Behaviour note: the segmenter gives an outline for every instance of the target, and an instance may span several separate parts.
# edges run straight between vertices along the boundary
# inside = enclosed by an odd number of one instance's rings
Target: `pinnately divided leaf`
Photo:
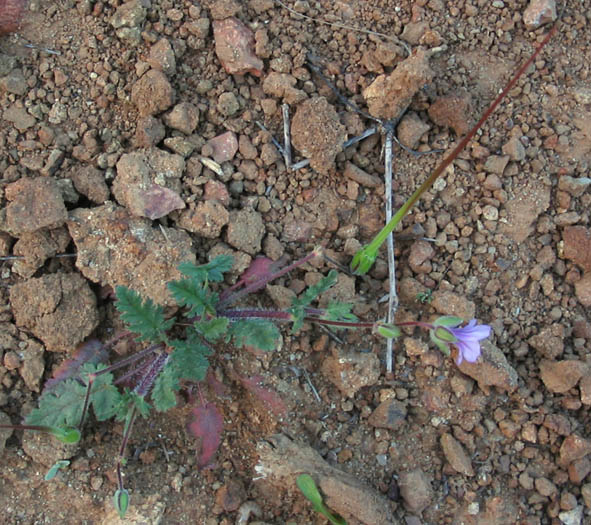
[[[218,255],[209,262],[205,264],[197,266],[189,262],[183,262],[178,267],[179,271],[189,278],[202,285],[208,282],[221,282],[223,279],[223,274],[231,269],[233,262],[233,257],[229,255]]]
[[[116,286],[116,292],[117,300],[115,304],[116,308],[120,312],[122,320],[127,323],[129,330],[139,335],[138,340],[147,340],[155,343],[166,341],[166,332],[174,323],[174,319],[165,320],[162,306],[157,305],[149,298],[142,300],[141,296],[135,291],[123,286]]]
[[[200,317],[206,314],[215,315],[215,306],[217,302],[217,294],[209,291],[200,283],[190,279],[182,279],[184,280],[174,281],[167,283],[168,288],[178,305],[190,308],[184,315],[187,317]]]
[[[345,321],[354,322],[359,320],[351,311],[353,304],[334,302],[328,305],[325,310],[325,314],[322,319],[341,321]]]
[[[171,341],[171,346],[175,349],[171,355],[171,360],[173,368],[178,379],[185,379],[199,382],[205,378],[209,364],[207,356],[212,354],[212,350],[204,344],[195,336],[188,333],[186,340],[175,340]]]
[[[235,345],[239,348],[246,346],[252,346],[265,351],[276,349],[280,336],[280,332],[276,325],[267,319],[243,319],[230,324],[227,338],[232,337]]]
[[[211,342],[219,339],[227,331],[229,320],[224,317],[218,317],[208,320],[195,322],[193,326],[204,338]]]
[[[39,402],[39,407],[33,410],[26,418],[26,424],[33,425],[56,426],[70,426],[74,427],[80,424],[87,387],[88,375],[104,368],[104,364],[85,363],[80,369],[81,379],[71,378],[57,383],[53,388],[42,395]],[[95,377],[91,390],[89,401],[98,420],[102,421],[114,416],[122,395],[112,383],[113,374],[107,373]]]
[[[315,284],[309,287],[298,297],[292,300],[292,306],[287,310],[291,313],[293,322],[292,329],[292,333],[295,333],[299,331],[303,323],[303,319],[305,315],[305,308],[311,304],[318,296],[325,292],[337,282],[337,273],[335,270],[331,270],[327,275],[322,278]]]

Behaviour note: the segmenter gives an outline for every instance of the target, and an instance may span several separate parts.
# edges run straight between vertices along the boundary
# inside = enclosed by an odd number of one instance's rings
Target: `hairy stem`
[[[452,151],[420,186],[403,205],[386,225],[376,236],[370,243],[361,250],[366,253],[375,253],[386,240],[389,234],[395,229],[398,224],[422,195],[433,185],[436,180],[455,159],[477,132],[482,125],[488,118],[507,94],[513,87],[521,76],[531,64],[556,31],[556,24],[554,26],[531,56],[517,71],[513,77],[478,121],[457,145]]]

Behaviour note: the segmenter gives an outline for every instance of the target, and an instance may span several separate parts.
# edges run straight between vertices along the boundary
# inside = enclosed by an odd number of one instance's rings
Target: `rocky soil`
[[[123,328],[113,308],[112,287],[125,284],[168,307],[166,281],[177,278],[180,261],[202,262],[222,252],[234,255],[231,285],[260,253],[275,261],[294,261],[319,243],[342,266],[384,223],[384,166],[379,133],[343,149],[343,142],[375,124],[371,116],[390,120],[404,114],[396,132],[403,146],[424,152],[439,148],[449,152],[547,32],[559,6],[550,0],[416,0],[285,0],[81,0],[31,0],[18,33],[0,36],[0,255],[5,256],[0,269],[0,423],[18,423],[34,406],[46,379],[87,337],[109,338]],[[262,355],[221,347],[212,364],[220,387],[205,392],[224,414],[223,441],[212,466],[198,469],[193,438],[186,431],[190,394],[180,396],[178,409],[136,423],[125,470],[132,504],[127,523],[229,525],[327,523],[298,492],[294,478],[305,471],[315,478],[328,506],[354,524],[591,524],[591,189],[591,1],[568,2],[556,35],[472,142],[405,220],[396,250],[400,322],[450,314],[492,325],[479,362],[457,365],[434,350],[422,333],[406,330],[395,346],[393,375],[384,373],[385,344],[367,333],[328,334],[308,325],[295,337],[285,330],[281,349]],[[7,523],[118,524],[111,498],[116,484],[113,467],[123,426],[89,422],[80,445],[70,449],[32,433],[0,431],[0,504]],[[385,252],[367,278],[354,278],[342,269],[329,298],[353,302],[356,315],[369,320],[384,316],[388,274]],[[394,207],[398,208],[441,159],[442,152],[417,156],[395,147]],[[254,301],[282,306],[334,265],[318,260],[261,291]],[[271,139],[283,140],[282,104],[290,113],[293,163],[309,158],[309,165],[292,171]],[[255,376],[282,400],[266,403],[238,378]],[[319,68],[346,98],[366,113],[357,113],[332,91],[315,68]],[[72,463],[48,483],[44,474],[60,458]],[[121,343],[110,359],[134,350]]]

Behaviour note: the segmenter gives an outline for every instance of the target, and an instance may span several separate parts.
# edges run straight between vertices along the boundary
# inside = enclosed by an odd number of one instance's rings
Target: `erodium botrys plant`
[[[177,404],[177,393],[185,384],[204,382],[217,342],[231,343],[239,348],[249,346],[268,351],[278,347],[280,335],[277,323],[291,323],[292,334],[298,332],[304,322],[318,324],[334,329],[369,329],[385,338],[396,338],[402,333],[399,326],[380,322],[359,321],[351,311],[351,305],[339,303],[330,304],[325,308],[312,307],[312,303],[336,282],[337,272],[333,270],[293,300],[291,306],[284,310],[259,309],[233,306],[242,298],[265,287],[271,281],[321,255],[321,248],[297,261],[278,270],[269,259],[257,258],[237,284],[219,293],[212,288],[223,280],[223,274],[233,265],[231,256],[219,256],[200,266],[184,262],[178,267],[185,278],[168,283],[168,288],[179,309],[176,315],[166,318],[163,308],[129,288],[117,286],[115,306],[129,329],[104,345],[95,340],[84,344],[73,357],[62,365],[46,385],[37,407],[26,417],[24,424],[6,427],[46,432],[67,443],[77,443],[81,437],[81,430],[91,408],[97,421],[103,421],[113,418],[124,423],[123,437],[116,460],[117,484],[114,503],[122,517],[129,506],[129,494],[124,485],[122,468],[125,464],[125,452],[133,426],[138,416],[148,417],[152,409],[163,413]],[[443,317],[430,324],[421,322],[405,323],[400,326],[414,325],[429,330],[432,339],[448,356],[453,345],[459,349],[458,360],[475,361],[480,353],[479,340],[488,336],[491,328],[484,326],[477,327],[474,320],[465,328],[460,328],[461,318]],[[192,434],[203,441],[198,464],[202,468],[209,464],[221,440],[223,417],[214,404],[202,401],[193,411],[193,420],[188,426]],[[131,336],[144,345],[143,349],[111,365],[100,362],[106,359],[106,349],[122,338]],[[246,388],[258,389],[251,379],[241,379]]]

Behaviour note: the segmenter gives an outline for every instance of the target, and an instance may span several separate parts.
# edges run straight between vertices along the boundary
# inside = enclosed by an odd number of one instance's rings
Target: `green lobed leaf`
[[[66,444],[74,444],[79,442],[81,438],[81,433],[79,429],[74,427],[49,427],[52,435],[62,442]]]
[[[167,286],[172,295],[179,306],[185,306],[190,309],[184,315],[187,317],[200,317],[206,314],[215,315],[215,307],[217,303],[218,297],[216,293],[208,291],[201,283],[188,279],[168,282]]]
[[[177,401],[175,393],[179,388],[179,383],[173,366],[170,361],[163,369],[155,381],[151,394],[152,401],[156,410],[160,412],[164,412],[176,406]]]
[[[116,286],[116,293],[117,299],[115,306],[121,315],[121,319],[126,323],[131,331],[139,335],[138,340],[147,340],[153,342],[166,342],[166,331],[171,328],[174,323],[174,319],[165,320],[163,308],[159,305],[157,305],[149,298],[142,300],[140,294],[135,291],[123,286]]]
[[[121,394],[117,388],[112,383],[113,375],[108,373],[96,376],[92,387],[91,396],[92,405],[94,413],[98,421],[104,421],[114,416],[116,412],[116,408],[121,398]]]
[[[358,321],[357,316],[352,313],[351,310],[354,306],[351,304],[345,303],[331,302],[325,310],[325,314],[322,318],[329,320],[348,321],[353,322]]]
[[[233,257],[230,255],[218,255],[209,262],[205,264],[197,266],[195,264],[188,262],[181,263],[178,267],[179,271],[197,283],[201,284],[205,284],[208,282],[221,282],[223,279],[223,274],[231,269],[233,262]]]
[[[215,341],[225,334],[228,329],[229,320],[223,317],[219,317],[204,321],[198,321],[193,324],[194,329],[198,331],[203,337],[209,341]]]
[[[211,355],[212,350],[188,332],[188,336],[186,340],[175,340],[171,341],[171,345],[174,349],[171,355],[170,362],[175,374],[178,379],[185,379],[199,382],[204,379],[209,367],[209,362],[206,356]]]
[[[126,388],[124,393],[120,397],[119,403],[115,409],[115,416],[117,421],[125,421],[130,413],[132,408],[135,408],[140,415],[145,418],[149,416],[150,406],[146,401],[145,398],[137,394],[137,393]]]
[[[227,338],[232,337],[235,345],[239,348],[246,346],[252,346],[265,351],[276,349],[280,336],[280,332],[276,325],[268,319],[243,319],[230,324]]]
[[[313,478],[307,474],[301,474],[296,480],[296,484],[303,494],[312,504],[314,510],[322,514],[334,525],[347,525],[345,519],[329,510],[326,506]]]
[[[86,393],[88,381],[88,375],[105,368],[104,364],[85,363],[80,369],[81,379],[71,378],[57,383],[53,388],[42,395],[39,401],[39,406],[26,417],[26,424],[59,427],[75,427],[80,424]],[[89,396],[89,405],[94,411],[99,420],[107,419],[116,413],[116,408],[120,401],[121,395],[117,389],[112,383],[114,377],[110,372],[95,377]]]
[[[292,333],[297,333],[301,328],[305,314],[305,308],[311,304],[318,296],[325,292],[336,283],[337,277],[337,273],[335,270],[331,270],[327,275],[322,278],[315,284],[309,287],[298,297],[292,300],[292,306],[287,310],[292,316]]]

